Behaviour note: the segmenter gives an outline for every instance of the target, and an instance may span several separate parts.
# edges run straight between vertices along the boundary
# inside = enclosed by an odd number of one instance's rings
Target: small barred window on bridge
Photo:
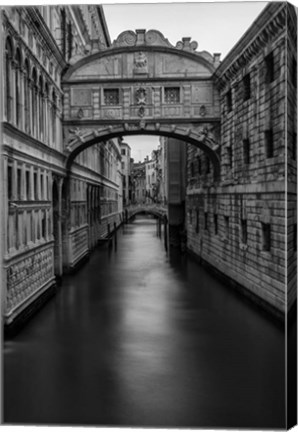
[[[104,101],[105,105],[118,105],[120,101],[119,96],[119,89],[104,89]]]
[[[165,103],[169,104],[173,104],[180,103],[180,88],[178,87],[169,87],[164,89],[165,93]]]

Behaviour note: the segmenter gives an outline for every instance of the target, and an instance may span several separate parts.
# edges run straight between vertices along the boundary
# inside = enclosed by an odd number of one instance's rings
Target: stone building
[[[186,211],[187,244],[189,251],[213,268],[232,285],[244,288],[244,292],[277,314],[282,316],[295,302],[296,270],[296,186],[296,159],[297,133],[296,129],[297,37],[297,17],[293,7],[286,3],[271,3],[264,10],[215,71],[213,78],[220,94],[221,118],[220,137],[218,151],[221,161],[219,182],[214,182],[213,167],[206,153],[189,145],[187,151],[187,188]]]
[[[2,7],[1,14],[3,49],[1,65],[2,93],[1,103],[2,123],[2,144],[4,164],[4,176],[2,206],[3,244],[3,277],[0,285],[4,287],[3,300],[4,324],[12,324],[21,320],[55,289],[57,279],[61,278],[63,272],[71,270],[87,257],[91,248],[112,229],[119,225],[122,208],[119,204],[121,155],[118,143],[112,140],[89,148],[78,154],[65,170],[65,151],[62,133],[63,93],[61,86],[62,71],[78,59],[109,46],[110,40],[101,6],[73,6]],[[80,94],[71,94],[74,100],[80,99]],[[80,117],[85,114],[79,109],[76,115]],[[68,127],[73,130],[70,121]]]
[[[167,186],[160,195],[168,205],[169,236],[171,244],[178,244],[179,238],[187,232],[187,247],[189,252],[211,267],[231,284],[236,286],[280,316],[294,304],[296,297],[296,253],[297,245],[296,198],[297,130],[296,126],[297,58],[297,18],[293,7],[285,2],[273,2],[268,4],[258,18],[221,63],[219,55],[197,50],[197,43],[185,37],[174,46],[157,30],[125,31],[111,44],[102,8],[97,5],[21,7],[3,7],[1,11],[3,49],[1,66],[3,175],[2,221],[3,267],[3,312],[5,324],[13,324],[23,318],[54,290],[57,280],[82,262],[99,240],[109,235],[121,223],[123,208],[132,200],[131,163],[128,145],[122,141],[121,136],[143,134],[162,135],[162,158]],[[155,159],[146,163],[150,184],[150,198],[154,197],[160,166]]]
[[[130,146],[121,139],[120,141],[119,139],[121,151],[121,162],[122,180],[123,190],[122,188],[123,202],[123,206],[127,206],[131,203],[132,199],[132,182],[131,177],[132,167],[131,154],[131,150]]]
[[[145,162],[141,162],[133,164],[132,175],[133,188],[132,203],[135,204],[144,204],[146,200],[146,173]]]

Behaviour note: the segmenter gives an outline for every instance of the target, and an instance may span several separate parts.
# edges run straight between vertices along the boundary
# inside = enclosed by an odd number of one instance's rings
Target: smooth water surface
[[[94,251],[88,263],[74,275],[65,278],[58,292],[14,339],[6,341],[4,345],[4,423],[170,427],[222,427],[271,428],[284,427],[284,337],[282,329],[232,290],[223,285],[203,268],[184,255],[166,252],[162,239],[157,236],[155,220],[143,217],[119,229],[117,235],[117,243],[110,248],[103,246]]]

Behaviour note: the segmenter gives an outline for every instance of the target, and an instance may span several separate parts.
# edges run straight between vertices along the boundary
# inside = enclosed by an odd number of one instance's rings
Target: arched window
[[[36,136],[37,130],[37,75],[35,67],[32,72],[32,131],[34,136]]]
[[[12,51],[13,53],[12,44],[10,38],[7,38],[5,46],[5,101],[5,113],[7,121],[11,121],[12,119],[12,89],[11,85],[12,73]]]
[[[44,112],[44,131],[45,139],[48,144],[49,141],[49,128],[48,124],[49,120],[49,90],[48,85],[49,84],[45,83],[44,92],[45,107]]]
[[[44,134],[44,109],[43,90],[43,81],[41,76],[40,75],[38,86],[38,92],[39,118],[39,137],[42,141],[43,140]]]
[[[57,103],[57,99],[55,91],[53,89],[52,96],[52,102],[51,117],[52,135],[52,140],[54,145],[56,142],[56,117]]]
[[[30,134],[30,96],[31,98],[30,91],[30,69],[29,62],[26,58],[25,63],[25,65],[24,69],[25,73],[24,84],[24,97],[25,123],[25,131]]]
[[[16,112],[16,124],[19,128],[21,126],[22,114],[22,101],[21,74],[21,54],[19,49],[16,50],[15,63],[15,90]]]

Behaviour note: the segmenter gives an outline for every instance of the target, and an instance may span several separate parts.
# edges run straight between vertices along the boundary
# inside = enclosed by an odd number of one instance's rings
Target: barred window
[[[273,157],[274,152],[273,141],[273,133],[272,129],[270,129],[265,131],[265,147],[266,157],[269,158]]]
[[[250,162],[250,143],[249,139],[244,139],[243,142],[243,154],[244,164],[249,164]]]
[[[12,94],[13,94],[11,86],[12,64],[12,45],[10,39],[8,38],[6,42],[5,49],[5,112],[7,120],[7,121],[11,121],[12,119]]]
[[[271,53],[266,56],[265,59],[266,71],[265,80],[267,84],[273,82],[274,78],[274,59],[272,51]]]
[[[229,112],[231,112],[233,108],[232,101],[232,91],[230,88],[229,90],[226,94],[226,98],[227,110]]]
[[[251,95],[251,91],[250,76],[249,74],[248,74],[243,77],[243,97],[244,101],[250,99]]]
[[[242,243],[247,244],[247,221],[246,219],[242,219],[241,222],[241,239]]]
[[[178,87],[169,87],[164,89],[165,95],[165,103],[170,104],[175,104],[180,102],[180,88]]]
[[[104,101],[105,105],[118,105],[119,103],[119,89],[104,89]]]
[[[270,251],[271,243],[271,228],[270,224],[266,223],[262,223],[262,232],[263,250],[266,251]]]

